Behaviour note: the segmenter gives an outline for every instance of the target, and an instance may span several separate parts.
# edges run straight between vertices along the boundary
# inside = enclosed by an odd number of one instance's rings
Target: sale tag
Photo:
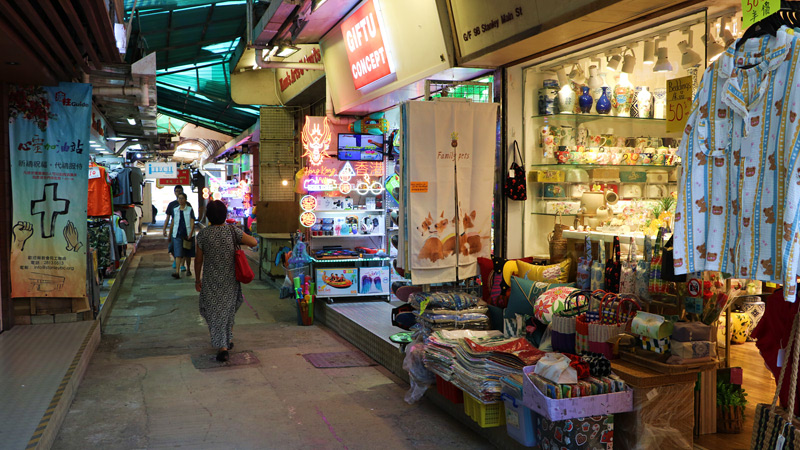
[[[428,182],[411,182],[410,185],[410,192],[413,193],[427,193],[428,191]]]
[[[748,28],[754,24],[770,15],[777,13],[780,8],[780,0],[742,0],[742,9],[743,29]]]
[[[692,76],[688,76],[679,78],[667,80],[667,118],[666,133],[681,132],[684,130],[690,111],[692,100]]]
[[[88,177],[89,179],[93,179],[100,178],[101,176],[101,172],[99,168],[95,167],[90,167],[88,173]]]

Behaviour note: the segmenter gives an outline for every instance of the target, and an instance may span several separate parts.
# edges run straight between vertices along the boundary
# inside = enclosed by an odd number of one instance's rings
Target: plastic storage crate
[[[501,396],[505,404],[505,420],[508,435],[524,446],[528,447],[532,447],[538,444],[536,436],[536,430],[538,415],[522,404],[522,400],[504,392]]]
[[[467,393],[463,396],[465,413],[475,421],[481,428],[497,427],[505,424],[504,402],[497,402],[489,404],[484,404]]]
[[[444,397],[450,401],[455,404],[460,404],[464,402],[463,391],[450,382],[445,380],[440,376],[436,374],[436,382],[437,392]]]

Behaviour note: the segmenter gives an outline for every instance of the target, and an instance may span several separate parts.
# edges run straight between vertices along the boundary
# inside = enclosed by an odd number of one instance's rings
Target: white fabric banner
[[[497,104],[444,101],[414,101],[406,104],[406,156],[407,166],[405,186],[408,219],[407,230],[409,238],[407,267],[411,269],[413,284],[449,282],[478,275],[477,257],[490,257],[491,222],[495,160]]]

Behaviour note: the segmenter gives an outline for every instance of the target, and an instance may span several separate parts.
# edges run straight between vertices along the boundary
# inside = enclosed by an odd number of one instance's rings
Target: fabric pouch
[[[620,246],[619,237],[615,236],[613,240],[612,254],[606,262],[604,281],[605,290],[614,293],[619,293],[620,285],[621,268],[620,251]]]
[[[636,255],[636,245],[635,240],[632,236],[630,239],[629,251],[627,261],[623,262],[621,266],[620,277],[620,286],[619,290],[620,294],[636,294],[637,261],[633,260],[633,255]]]
[[[643,259],[637,262],[635,279],[636,278],[635,294],[644,302],[650,302],[649,290],[650,262],[652,255],[652,241],[649,235],[644,236],[644,246]]]
[[[591,269],[592,261],[591,242],[588,235],[585,238],[585,247],[584,256],[578,258],[576,286],[582,290],[587,290],[591,288]]]
[[[605,247],[604,243],[600,242],[598,259],[592,262],[591,271],[591,277],[590,288],[592,291],[604,289],[605,263]]]
[[[578,382],[578,378],[576,369],[570,366],[571,360],[563,354],[559,353],[548,353],[538,361],[535,366],[534,373],[552,382],[559,384],[574,384]]]

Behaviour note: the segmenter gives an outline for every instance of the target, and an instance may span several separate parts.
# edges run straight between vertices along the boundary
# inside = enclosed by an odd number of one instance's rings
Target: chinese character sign
[[[14,196],[11,263],[12,297],[82,297],[86,296],[87,200],[88,184],[89,143],[90,137],[92,92],[90,84],[63,83],[52,87],[30,86],[12,86],[9,97],[10,113],[9,133],[12,186]]]

